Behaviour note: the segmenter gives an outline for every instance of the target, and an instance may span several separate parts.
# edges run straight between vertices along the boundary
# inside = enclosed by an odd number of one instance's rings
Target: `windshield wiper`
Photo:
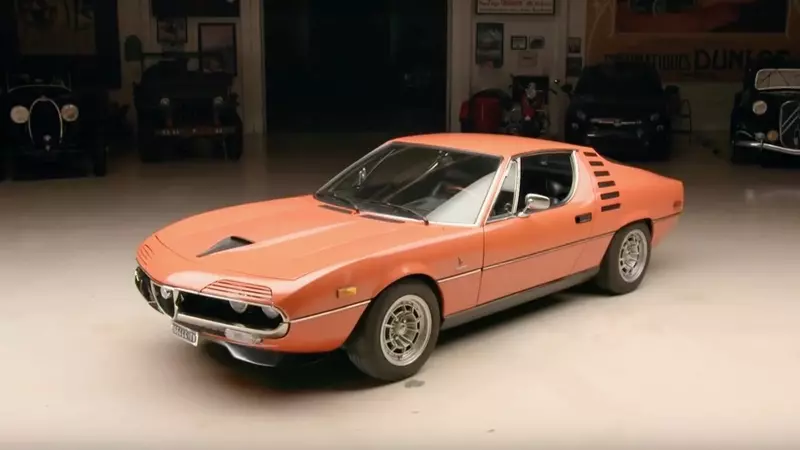
[[[345,203],[353,209],[356,213],[360,213],[360,209],[355,201],[347,197],[342,196],[338,194],[334,191],[329,191],[324,193],[314,192],[314,198],[318,201],[320,196],[325,196],[330,197],[339,201]]]
[[[410,214],[422,221],[425,225],[429,225],[429,221],[426,216],[422,214],[411,208],[401,205],[387,202],[383,201],[373,200],[362,200],[363,203],[379,205],[399,211],[402,211]]]

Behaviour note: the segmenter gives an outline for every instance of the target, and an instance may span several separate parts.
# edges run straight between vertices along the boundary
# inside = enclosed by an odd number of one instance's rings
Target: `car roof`
[[[508,158],[520,154],[541,151],[564,150],[574,150],[582,147],[560,142],[509,135],[472,133],[440,133],[409,136],[394,139],[390,142],[413,144],[454,149]]]

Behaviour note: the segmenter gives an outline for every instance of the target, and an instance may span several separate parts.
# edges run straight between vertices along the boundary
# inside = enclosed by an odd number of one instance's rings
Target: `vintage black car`
[[[756,60],[747,67],[741,91],[736,94],[730,120],[731,161],[736,164],[777,161],[784,155],[800,156],[800,61],[777,58]]]
[[[627,155],[655,159],[668,159],[671,152],[671,120],[669,112],[669,101],[673,88],[664,89],[658,72],[648,64],[636,62],[608,62],[584,68],[574,88],[568,83],[560,88],[570,96],[570,104],[566,113],[564,131],[566,142],[590,146],[607,155],[619,157]]]
[[[90,164],[92,172],[97,176],[104,176],[107,172],[107,147],[104,137],[105,109],[108,99],[102,92],[73,90],[68,75],[55,74],[52,69],[9,73],[5,74],[4,88],[0,97],[0,108],[2,112],[2,138],[0,146],[0,178],[14,174],[21,162],[78,162]]]
[[[134,102],[137,113],[138,131],[138,146],[141,159],[146,162],[158,161],[178,141],[197,138],[210,138],[217,144],[218,153],[228,159],[239,160],[243,150],[243,124],[237,111],[238,100],[232,89],[233,76],[226,73],[209,73],[198,70],[188,70],[188,59],[179,56],[161,60],[144,70],[140,83],[134,83]]]

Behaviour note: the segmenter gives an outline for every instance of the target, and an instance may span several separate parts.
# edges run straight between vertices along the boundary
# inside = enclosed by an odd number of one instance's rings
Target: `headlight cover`
[[[762,100],[758,100],[753,103],[752,108],[753,113],[757,115],[761,115],[765,114],[768,108],[767,103]]]
[[[79,115],[79,110],[77,106],[73,104],[65,104],[61,109],[61,114],[63,119],[67,122],[74,122],[78,119]]]
[[[222,106],[224,103],[224,99],[221,97],[219,96],[214,98],[213,102],[215,106]]]
[[[585,121],[587,117],[585,113],[583,111],[579,110],[576,112],[576,116],[579,120],[584,121]]]
[[[24,106],[19,105],[13,107],[10,112],[10,117],[13,122],[17,124],[23,124],[28,122],[30,115],[30,111]]]
[[[659,120],[661,116],[660,115],[659,113],[655,113],[650,116],[650,120],[651,122],[655,122]]]
[[[160,106],[163,107],[169,107],[170,105],[170,99],[168,98],[162,98],[160,101]]]

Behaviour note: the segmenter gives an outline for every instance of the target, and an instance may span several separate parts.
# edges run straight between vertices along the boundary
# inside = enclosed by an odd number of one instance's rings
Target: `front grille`
[[[240,325],[248,328],[268,330],[278,327],[283,321],[283,317],[267,317],[258,305],[247,305],[246,310],[242,313],[238,313],[233,309],[228,301],[218,299],[196,294],[182,293],[182,299],[179,305],[180,313],[208,320],[236,325]]]
[[[781,106],[779,120],[780,126],[779,131],[781,144],[785,147],[796,149],[800,149],[800,100],[790,100],[785,102]]]
[[[270,288],[254,284],[241,282],[232,280],[219,280],[202,289],[202,293],[214,296],[244,301],[265,302],[271,301],[272,297],[272,292]]]
[[[214,124],[214,107],[211,100],[205,99],[202,101],[181,99],[175,101],[171,111],[173,122],[176,126],[184,126]]]
[[[54,101],[46,98],[42,98],[33,102],[30,108],[30,113],[28,125],[30,130],[30,136],[34,145],[39,148],[45,148],[59,144],[61,139],[63,124],[59,107]]]
[[[140,268],[137,267],[135,271],[134,281],[137,289],[151,307],[157,311],[161,312],[152,294],[151,285],[152,281],[148,275]]]

